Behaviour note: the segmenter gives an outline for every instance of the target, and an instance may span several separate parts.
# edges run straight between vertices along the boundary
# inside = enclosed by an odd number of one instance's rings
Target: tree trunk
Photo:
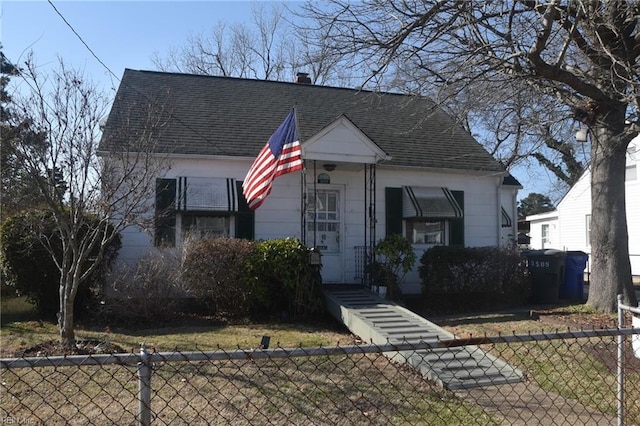
[[[615,133],[611,130],[614,126],[603,126],[595,130],[591,143],[591,194],[592,204],[591,227],[591,272],[588,305],[603,312],[613,312],[617,310],[617,294],[623,294],[625,303],[635,306],[637,302],[632,280],[628,243],[628,235],[625,202],[625,167],[627,142],[617,142]]]
[[[58,317],[60,336],[60,342],[64,348],[72,348],[75,344],[74,306],[74,299],[70,290],[71,284],[62,279],[61,279],[59,296],[60,310]]]

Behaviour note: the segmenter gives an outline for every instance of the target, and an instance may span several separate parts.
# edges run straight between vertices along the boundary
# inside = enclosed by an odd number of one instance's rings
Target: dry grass
[[[260,360],[246,360],[155,364],[152,378],[153,396],[151,403],[154,415],[152,424],[226,424],[243,425],[266,424],[328,424],[343,425],[432,424],[436,425],[469,424],[496,424],[495,419],[425,380],[414,370],[394,364],[381,354]],[[6,370],[1,373],[4,391],[0,398],[1,414],[30,419],[47,424],[66,424],[71,420],[84,424],[134,424],[137,410],[137,382],[135,367],[108,366],[104,367],[68,367]]]
[[[112,328],[107,325],[85,327],[80,323],[76,328],[76,339],[81,340],[107,342],[131,352],[138,352],[142,343],[157,351],[178,351],[229,349],[251,349],[259,347],[263,336],[270,336],[270,346],[295,347],[310,347],[348,345],[354,343],[354,338],[348,331],[334,322],[311,324],[277,323],[265,324],[222,325],[212,320],[198,319],[192,323],[172,327],[150,328]],[[0,357],[6,358],[20,355],[23,351],[41,343],[59,339],[57,325],[51,322],[37,320],[31,306],[21,298],[2,298],[2,318],[0,332]]]
[[[381,354],[261,360],[224,361],[187,363],[160,363],[155,365],[152,377],[154,424],[299,424],[311,422],[317,424],[440,424],[474,424],[478,418],[484,423],[496,423],[487,414],[427,381],[414,370],[391,362]],[[137,380],[135,367],[110,365],[102,367],[68,367],[3,370],[0,375],[3,390],[0,399],[0,416],[23,419],[44,424],[134,424],[137,411]],[[265,334],[271,336],[271,346],[294,347],[344,346],[354,344],[354,336],[337,326],[278,324],[227,326],[200,324],[193,326],[135,330],[78,328],[77,335],[83,339],[108,340],[123,347],[136,349],[142,340],[158,351],[251,348],[257,347]],[[3,321],[1,333],[4,353],[18,351],[29,345],[56,338],[57,330],[54,324],[36,321],[27,316],[17,316],[11,321]]]
[[[426,381],[414,370],[391,362],[380,354],[343,356],[185,363],[157,363],[152,377],[154,424],[298,424],[311,422],[317,424],[502,424],[502,420],[487,413]],[[109,365],[104,367],[69,367],[3,370],[1,376],[0,416],[29,419],[45,424],[134,424],[137,410],[137,380],[135,367]],[[526,372],[532,384],[605,413],[615,414],[615,371],[611,371],[611,359],[615,360],[615,344],[601,339],[505,344],[482,348]],[[256,348],[265,334],[271,336],[271,346],[296,347],[351,345],[355,338],[343,329],[334,327],[282,324],[224,326],[200,323],[194,326],[134,330],[114,329],[78,329],[78,336],[85,339],[108,340],[135,352],[143,341],[158,351]],[[580,305],[540,311],[442,317],[433,320],[460,337],[549,331],[607,326],[616,317],[592,313]],[[57,336],[56,326],[22,316],[2,323],[2,351],[6,353]],[[634,367],[627,371],[627,401],[640,401],[640,371]],[[640,424],[640,406],[629,403],[627,410],[629,424]]]
[[[613,416],[617,412],[616,375],[617,345],[615,337],[557,340],[536,342],[501,344],[482,348],[528,374],[532,381],[543,389]],[[583,305],[574,305],[538,310],[440,318],[434,321],[459,337],[508,335],[515,334],[521,335],[551,333],[558,331],[616,328],[618,315],[598,313]],[[628,343],[625,349],[626,402],[640,401],[640,360],[633,356],[631,347]],[[629,402],[626,412],[628,424],[640,424],[640,405]]]

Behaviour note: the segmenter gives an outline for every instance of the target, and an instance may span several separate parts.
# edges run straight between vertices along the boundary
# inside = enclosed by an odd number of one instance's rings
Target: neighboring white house
[[[323,283],[362,283],[366,257],[374,243],[390,233],[401,233],[410,239],[418,256],[434,245],[494,246],[513,243],[516,235],[516,198],[520,184],[468,133],[429,99],[384,93],[292,83],[142,71],[126,70],[104,130],[101,148],[106,158],[131,136],[140,134],[146,104],[161,98],[163,131],[157,134],[157,153],[170,159],[171,167],[164,176],[158,176],[155,208],[156,218],[153,236],[132,227],[124,233],[120,258],[131,263],[160,244],[179,245],[186,233],[254,239],[296,237],[321,250]],[[271,194],[257,211],[249,210],[240,186],[258,152],[295,105],[305,170],[276,178]],[[420,292],[420,283],[417,268],[405,277],[402,289],[408,293]]]
[[[552,211],[530,216],[525,219],[530,222],[530,229],[529,234],[530,240],[529,247],[533,249],[554,249],[560,247],[560,244],[558,228],[558,214],[556,210]]]
[[[582,251],[590,255],[591,250],[590,237],[591,202],[590,171],[588,169],[562,199],[554,211],[526,217],[530,224],[531,249],[553,248],[563,250]],[[640,275],[640,178],[639,174],[640,160],[640,137],[636,137],[630,144],[627,151],[626,174],[625,184],[627,221],[629,236],[629,247],[632,275]]]

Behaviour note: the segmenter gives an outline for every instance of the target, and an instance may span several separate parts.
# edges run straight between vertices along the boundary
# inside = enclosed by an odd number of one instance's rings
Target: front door
[[[342,191],[338,188],[325,188],[315,190],[309,189],[307,198],[308,202],[306,218],[306,244],[310,247],[316,247],[322,254],[322,272],[323,283],[344,283],[343,276],[343,218]]]

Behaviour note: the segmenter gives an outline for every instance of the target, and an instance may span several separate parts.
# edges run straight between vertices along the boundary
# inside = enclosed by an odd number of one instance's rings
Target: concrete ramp
[[[390,301],[381,298],[365,289],[357,288],[325,289],[325,296],[328,309],[335,318],[345,324],[353,334],[368,342],[381,345],[388,343],[399,343],[403,342],[414,343],[454,339],[454,335],[416,314]],[[395,361],[406,362],[418,370],[427,378],[450,390],[467,389],[483,386],[520,382],[524,374],[496,357],[481,350],[476,346],[466,346],[440,349],[409,351],[385,354]]]

